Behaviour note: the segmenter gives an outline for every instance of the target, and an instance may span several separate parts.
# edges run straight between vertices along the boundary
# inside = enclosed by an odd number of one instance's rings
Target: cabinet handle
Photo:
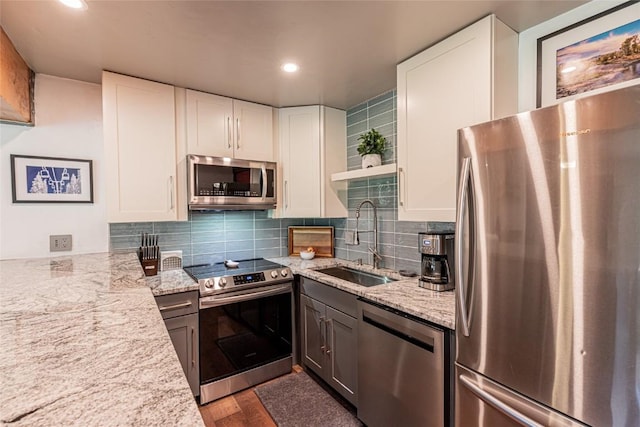
[[[326,321],[326,319],[323,315],[319,320],[320,324],[319,325],[320,330],[322,334],[322,344],[320,348],[321,352],[324,354],[326,351],[326,333],[325,329],[323,325]]]
[[[331,343],[333,342],[333,319],[329,319],[326,321],[327,329],[327,334],[329,337],[328,342]],[[326,353],[327,355],[331,355],[331,349],[328,344],[327,346],[326,344]]]
[[[191,329],[191,342],[192,360],[192,367],[195,367],[195,336],[194,338],[195,331],[193,327]]]
[[[240,133],[240,119],[238,118],[236,118],[236,149],[240,149],[240,138],[241,140]]]
[[[288,181],[285,180],[284,185],[284,194],[285,210],[288,209]]]
[[[228,149],[231,149],[232,147],[231,134],[232,132],[231,117],[227,117],[227,135]]]
[[[400,206],[404,206],[404,196],[403,198],[404,192],[404,187],[403,182],[404,184],[403,176],[404,178],[404,171],[402,167],[398,168],[399,174],[399,204]]]
[[[159,306],[159,309],[161,312],[171,310],[177,309],[190,307],[193,303],[191,301],[187,301],[185,302],[184,302],[168,306]]]
[[[174,210],[174,177],[172,176],[170,176],[170,210]]]

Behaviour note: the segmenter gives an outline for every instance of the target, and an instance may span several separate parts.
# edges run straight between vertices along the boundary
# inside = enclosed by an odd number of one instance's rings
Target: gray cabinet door
[[[302,358],[304,364],[320,376],[324,376],[325,364],[325,337],[324,324],[326,321],[325,313],[326,309],[326,305],[304,295],[301,295],[302,348]]]
[[[193,393],[195,396],[199,395],[199,378],[198,323],[198,314],[191,314],[189,315],[176,317],[164,320],[178,357]]]
[[[333,388],[353,404],[357,406],[357,321],[358,320],[328,306],[326,307],[327,321],[327,347],[326,351],[328,357],[325,378]]]

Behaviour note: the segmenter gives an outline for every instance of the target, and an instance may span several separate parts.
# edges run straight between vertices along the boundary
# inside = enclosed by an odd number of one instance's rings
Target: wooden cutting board
[[[315,249],[316,257],[334,257],[334,226],[290,226],[288,229],[288,245],[289,255],[299,255],[301,251],[305,251],[310,245]]]

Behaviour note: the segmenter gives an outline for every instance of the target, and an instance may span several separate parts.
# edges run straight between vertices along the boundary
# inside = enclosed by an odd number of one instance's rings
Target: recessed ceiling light
[[[282,65],[282,70],[286,72],[291,73],[298,71],[299,67],[297,64],[293,63],[286,63]]]
[[[88,7],[87,3],[83,0],[59,0],[61,3],[70,8],[77,9],[81,9],[86,10]]]

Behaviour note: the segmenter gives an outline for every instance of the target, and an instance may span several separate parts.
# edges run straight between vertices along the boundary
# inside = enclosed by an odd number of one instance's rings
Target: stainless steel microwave
[[[257,210],[274,209],[276,205],[276,163],[195,155],[189,154],[187,158],[188,172],[188,204],[190,210]]]

